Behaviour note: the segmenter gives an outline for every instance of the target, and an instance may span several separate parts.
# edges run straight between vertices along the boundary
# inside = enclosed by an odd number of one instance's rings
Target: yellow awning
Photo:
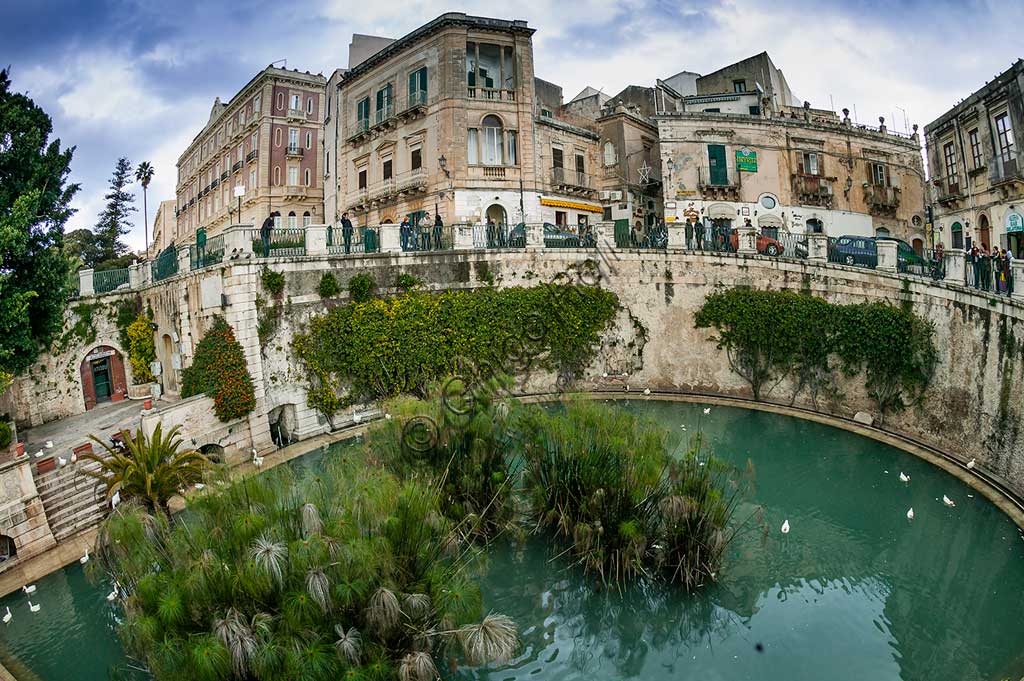
[[[603,213],[602,207],[584,203],[555,199],[545,198],[541,198],[540,203],[546,206],[565,208],[596,213]]]

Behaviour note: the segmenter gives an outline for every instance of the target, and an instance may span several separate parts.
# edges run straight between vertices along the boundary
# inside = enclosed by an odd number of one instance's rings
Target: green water
[[[634,588],[623,594],[596,590],[592,581],[551,556],[551,547],[539,539],[517,547],[498,545],[482,577],[486,608],[512,616],[519,624],[522,642],[519,657],[501,668],[459,669],[448,676],[462,680],[702,680],[982,680],[1020,679],[1024,672],[1024,540],[1017,528],[995,507],[954,478],[916,458],[870,440],[813,423],[758,412],[716,407],[705,417],[701,406],[653,401],[625,404],[626,408],[648,415],[684,436],[701,428],[716,454],[742,467],[753,461],[755,486],[739,517],[748,519],[715,583],[694,597],[669,588]],[[110,585],[89,585],[77,564],[37,582],[40,613],[31,614],[20,591],[1,601],[16,615],[10,625],[0,625],[0,651],[13,654],[45,681],[106,679],[108,667],[126,662],[113,631],[116,613],[104,600]],[[322,452],[303,458],[299,468],[316,467]],[[954,509],[940,503],[944,493],[957,503]],[[787,536],[778,529],[787,518],[792,528]],[[917,517],[909,523],[905,512],[913,505]],[[909,485],[898,480],[900,470],[911,476]],[[761,506],[766,534],[754,510]],[[335,445],[328,456],[350,445]]]

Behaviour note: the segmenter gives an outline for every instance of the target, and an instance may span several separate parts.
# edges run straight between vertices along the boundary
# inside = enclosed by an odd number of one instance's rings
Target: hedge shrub
[[[322,276],[318,287],[318,291],[321,298],[331,298],[337,296],[341,289],[334,274],[326,271]]]
[[[150,369],[150,364],[156,360],[154,333],[151,319],[140,313],[128,327],[126,333],[128,340],[127,350],[134,380],[136,384],[148,383],[156,380]]]
[[[218,316],[197,346],[192,366],[183,370],[182,398],[205,393],[214,399],[214,409],[219,420],[226,422],[242,417],[255,410],[255,394],[251,376],[248,372],[242,346],[236,339],[230,325]]]
[[[293,346],[311,374],[309,404],[330,415],[354,400],[387,398],[402,393],[422,394],[426,385],[454,372],[458,358],[513,373],[528,360],[543,368],[557,371],[563,375],[577,375],[588,363],[602,333],[618,310],[618,298],[611,292],[590,286],[545,284],[536,287],[444,292],[438,295],[415,291],[391,298],[349,303],[312,320],[308,333],[295,336]]]
[[[361,303],[370,300],[372,293],[376,286],[376,284],[372,277],[365,273],[360,273],[351,278],[348,284],[348,288],[351,300],[354,302]]]

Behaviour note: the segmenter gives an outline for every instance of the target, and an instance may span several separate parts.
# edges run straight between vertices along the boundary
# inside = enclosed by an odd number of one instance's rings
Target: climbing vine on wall
[[[589,361],[602,333],[619,308],[616,295],[598,287],[548,284],[531,288],[483,289],[472,291],[451,291],[435,295],[417,290],[391,298],[355,302],[334,309],[312,320],[308,333],[297,335],[293,342],[296,353],[307,366],[311,379],[308,404],[330,415],[352,401],[388,397],[403,393],[422,394],[427,384],[453,372],[457,358],[506,369],[524,356],[523,347],[537,344],[536,365],[568,375],[576,375]]]
[[[132,370],[133,378],[136,384],[148,383],[156,380],[150,369],[150,364],[156,360],[154,333],[151,319],[140,313],[127,329],[128,344],[127,348],[129,360]]]
[[[243,348],[235,337],[232,329],[223,318],[218,316],[197,346],[192,365],[183,370],[182,398],[204,393],[213,398],[215,412],[219,420],[227,422],[241,417],[255,410],[255,394],[251,376],[248,372]]]
[[[833,376],[837,368],[850,376],[864,372],[867,392],[876,402],[881,414],[900,410],[919,401],[930,382],[937,359],[933,327],[906,307],[879,303],[836,305],[819,298],[788,291],[764,291],[737,288],[710,294],[694,318],[696,328],[716,328],[719,348],[724,349],[731,368],[750,384],[755,399],[766,397],[786,378],[794,382],[793,400],[806,388],[815,404],[821,390],[835,391]]]
[[[97,334],[94,317],[95,313],[103,308],[103,303],[81,303],[71,308],[74,318],[73,323],[66,327],[59,338],[55,341],[52,350],[54,354],[59,354],[76,345],[90,345],[96,340]]]

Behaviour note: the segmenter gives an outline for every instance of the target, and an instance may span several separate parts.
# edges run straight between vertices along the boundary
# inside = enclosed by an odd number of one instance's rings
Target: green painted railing
[[[265,242],[259,230],[249,230],[253,253],[258,257],[277,257],[302,256],[306,255],[305,234],[305,228],[273,228],[270,233],[269,240]]]
[[[225,248],[224,247],[224,237],[221,235],[206,240],[202,248],[195,244],[190,245],[190,270],[197,270],[211,265],[220,264],[223,260]]]
[[[176,249],[172,246],[168,246],[151,264],[151,281],[157,282],[168,278],[178,273],[178,259]]]
[[[128,268],[119,269],[95,272],[93,276],[93,285],[95,293],[99,294],[113,291],[123,286],[128,286],[130,281]]]

